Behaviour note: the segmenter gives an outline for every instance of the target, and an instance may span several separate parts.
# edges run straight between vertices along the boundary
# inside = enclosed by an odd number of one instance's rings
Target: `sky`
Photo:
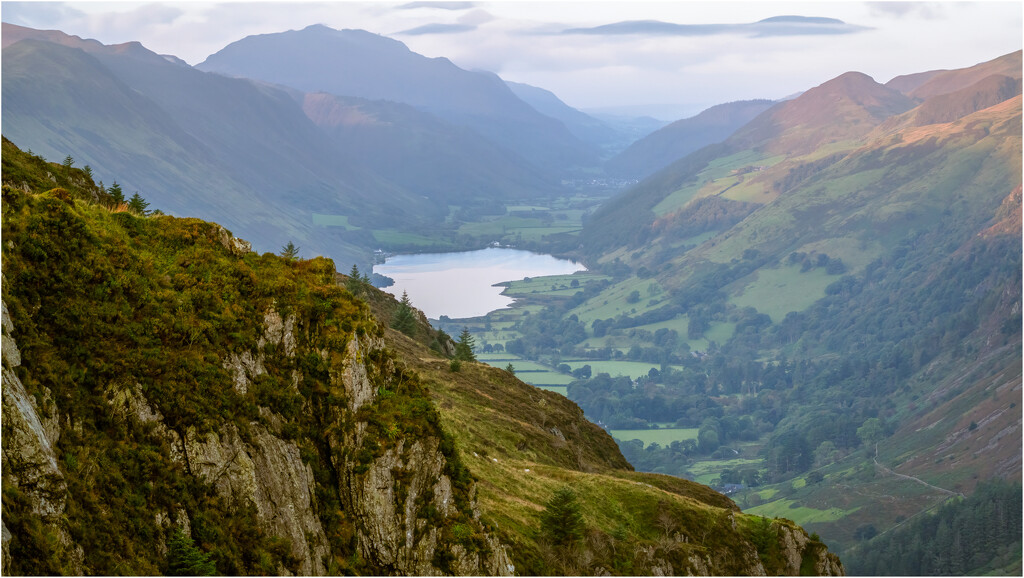
[[[570,105],[582,110],[651,115],[667,120],[689,116],[715,104],[744,99],[786,97],[818,85],[845,72],[856,69],[883,83],[900,74],[970,66],[1022,48],[1022,3],[1018,1],[960,2],[923,2],[629,1],[499,1],[385,2],[379,1],[283,2],[1,2],[2,21],[34,28],[56,30],[110,44],[137,40],[154,52],[174,55],[194,65],[225,46],[248,35],[279,32],[315,24],[362,29],[400,40],[415,52],[431,57],[446,57],[462,68],[488,70],[506,79],[548,89]]]

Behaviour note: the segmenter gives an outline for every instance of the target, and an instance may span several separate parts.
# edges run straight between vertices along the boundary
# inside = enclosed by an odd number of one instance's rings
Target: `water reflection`
[[[469,252],[399,255],[388,258],[385,264],[374,266],[373,272],[393,278],[396,283],[385,290],[399,297],[405,290],[413,304],[431,318],[436,319],[443,315],[453,318],[476,317],[510,305],[514,299],[500,295],[504,287],[494,287],[494,283],[547,275],[568,274],[585,269],[582,265],[550,256],[521,250],[498,248],[490,248]]]

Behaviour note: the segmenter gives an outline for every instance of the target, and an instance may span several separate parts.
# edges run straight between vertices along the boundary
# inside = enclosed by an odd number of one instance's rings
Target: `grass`
[[[760,468],[763,464],[763,460],[759,459],[734,458],[725,460],[710,460],[698,461],[686,469],[693,480],[703,484],[709,484],[715,479],[719,477],[722,470],[727,469],[731,469],[753,467]]]
[[[345,215],[336,215],[312,213],[312,222],[314,226],[340,227],[349,230],[357,230],[359,227],[352,226],[348,221],[349,217]]]
[[[637,315],[668,304],[664,290],[656,280],[632,277],[608,287],[598,295],[588,300],[570,311],[568,315],[576,314],[580,321],[589,326],[596,319],[614,318],[620,314]],[[635,303],[628,303],[627,298],[634,291],[639,291],[639,300]]]
[[[592,375],[596,375],[600,373],[608,373],[611,377],[622,376],[627,376],[634,379],[648,374],[651,368],[660,369],[660,365],[651,363],[627,361],[610,361],[588,360],[569,361],[563,360],[563,363],[567,364],[574,370],[586,365],[590,365],[592,370]]]
[[[823,268],[817,268],[801,273],[799,265],[791,265],[773,269],[760,269],[754,274],[755,278],[743,288],[741,293],[730,298],[729,302],[739,307],[754,307],[758,312],[768,314],[774,323],[778,323],[790,312],[797,312],[805,310],[818,300],[825,296],[825,288],[839,278],[839,275],[828,275]]]
[[[733,170],[753,165],[771,166],[783,160],[784,156],[765,157],[760,153],[753,150],[747,150],[736,154],[714,160],[703,170],[698,175],[694,182],[672,193],[666,197],[653,208],[654,213],[659,216],[665,215],[682,208],[694,198],[710,194],[718,194],[730,185],[736,183],[739,179],[733,174]],[[751,175],[743,175],[749,179]]]
[[[800,525],[805,525],[810,523],[833,522],[844,518],[857,511],[859,507],[846,510],[835,507],[822,510],[801,505],[797,501],[784,498],[747,509],[746,513],[772,518],[776,517],[789,519]]]
[[[662,428],[660,429],[634,430],[609,430],[609,432],[615,439],[623,441],[639,440],[643,442],[645,447],[653,443],[657,443],[664,447],[669,446],[674,441],[681,441],[689,439],[697,440],[699,428]]]

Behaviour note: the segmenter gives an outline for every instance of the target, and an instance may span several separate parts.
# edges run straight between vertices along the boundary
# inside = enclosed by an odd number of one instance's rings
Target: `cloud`
[[[456,24],[432,23],[423,25],[396,33],[400,35],[409,35],[413,36],[417,35],[440,34],[454,34],[463,33],[475,30],[478,26],[470,24]]]
[[[457,11],[471,9],[477,4],[473,2],[453,1],[441,1],[437,2],[425,1],[416,1],[396,7],[400,9],[433,8],[435,9]]]
[[[936,2],[867,2],[871,15],[888,17],[893,16],[900,18],[911,16],[930,20],[943,17],[944,11],[942,3]]]
[[[796,16],[778,16],[751,23],[721,24],[679,24],[655,20],[625,21],[588,28],[572,28],[561,31],[565,34],[606,35],[690,36],[704,36],[726,34],[736,34],[757,37],[849,34],[867,30],[867,27],[848,24],[839,19]]]

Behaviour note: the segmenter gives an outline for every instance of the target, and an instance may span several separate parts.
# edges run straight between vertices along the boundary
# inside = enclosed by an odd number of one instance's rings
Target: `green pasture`
[[[658,429],[630,430],[609,430],[609,433],[616,439],[622,441],[640,440],[646,447],[653,443],[657,443],[663,447],[670,446],[673,441],[696,440],[699,432],[699,428],[662,428]]]
[[[729,301],[738,307],[754,307],[758,312],[768,314],[774,323],[778,323],[790,312],[803,311],[825,296],[825,288],[837,280],[840,275],[828,275],[823,268],[816,268],[801,273],[799,264],[772,269],[760,269],[753,274],[754,279],[743,288],[740,294],[732,296]]]
[[[620,314],[637,315],[668,304],[667,295],[656,280],[632,277],[607,288],[598,295],[588,300],[569,312],[569,315],[576,314],[579,320],[588,326],[596,319],[614,318]],[[639,291],[639,300],[635,303],[628,303],[627,298],[634,291]]]
[[[787,518],[802,526],[811,523],[833,522],[843,518],[857,511],[861,507],[855,507],[848,510],[834,507],[823,510],[803,506],[797,501],[783,498],[745,510],[745,513],[757,515],[769,518]]]
[[[627,376],[633,379],[647,375],[651,368],[659,369],[661,365],[652,363],[627,361],[574,360],[570,361],[562,360],[574,370],[586,365],[590,365],[592,370],[592,375],[596,375],[600,373],[608,373],[611,377],[622,376]]]
[[[312,213],[312,222],[314,226],[339,227],[349,230],[355,230],[359,227],[352,226],[348,221],[349,217],[346,215],[337,215]]]
[[[726,469],[748,468],[751,467],[759,468],[763,466],[763,460],[759,459],[738,458],[719,460],[706,460],[698,461],[686,468],[686,470],[692,480],[708,485],[715,479],[720,477],[722,471]]]

